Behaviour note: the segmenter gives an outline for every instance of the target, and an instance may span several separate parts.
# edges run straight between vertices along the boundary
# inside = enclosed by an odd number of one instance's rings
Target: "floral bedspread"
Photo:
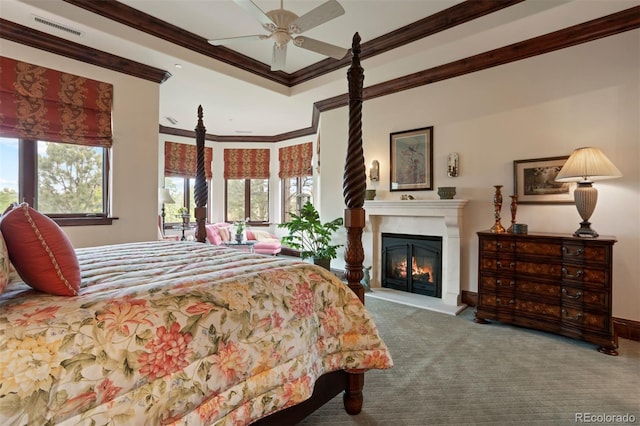
[[[53,296],[33,291],[15,274],[0,298],[0,425],[63,425],[214,425],[245,424],[306,399],[311,395],[315,379],[324,373],[345,368],[383,369],[392,367],[390,355],[367,311],[348,287],[329,272],[306,263],[258,255],[205,244],[163,241],[77,249],[82,272],[82,286],[78,297]]]

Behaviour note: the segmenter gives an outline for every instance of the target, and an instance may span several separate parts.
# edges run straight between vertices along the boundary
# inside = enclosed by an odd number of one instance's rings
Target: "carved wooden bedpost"
[[[364,289],[360,282],[363,275],[362,271],[364,256],[362,241],[362,235],[365,224],[365,212],[363,208],[366,185],[366,168],[364,162],[362,143],[362,92],[364,76],[359,57],[360,51],[360,35],[355,32],[352,45],[352,62],[347,74],[349,87],[349,131],[347,153],[343,182],[343,194],[346,206],[344,217],[344,224],[347,231],[347,238],[345,255],[346,269],[346,278],[349,286],[364,304]],[[364,371],[350,371],[348,387],[344,394],[343,399],[346,411],[350,414],[357,414],[361,411],[363,400],[362,390],[364,385]]]
[[[196,222],[196,227],[195,236],[197,241],[204,243],[206,240],[206,229],[205,229],[207,197],[208,191],[205,170],[205,145],[204,147],[206,129],[203,123],[203,110],[201,104],[198,108],[198,121],[195,129],[196,137],[196,147],[197,153],[196,174],[194,190],[194,197],[196,206],[194,210],[194,215]]]
[[[347,153],[343,182],[343,193],[346,206],[344,217],[344,222],[347,232],[347,237],[345,258],[346,264],[346,276],[349,286],[358,296],[364,304],[364,289],[360,282],[363,275],[362,271],[364,256],[362,241],[362,235],[365,224],[365,212],[363,208],[366,185],[366,170],[364,162],[362,143],[362,91],[364,76],[359,57],[360,51],[360,37],[357,32],[353,38],[352,52],[353,57],[351,66],[348,71],[349,95],[349,129]]]

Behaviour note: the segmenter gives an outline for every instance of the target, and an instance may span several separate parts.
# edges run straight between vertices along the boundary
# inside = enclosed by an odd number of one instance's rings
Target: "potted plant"
[[[248,218],[244,220],[246,221],[239,221],[235,222],[235,238],[236,242],[240,243],[242,242],[244,238],[244,234],[245,224],[248,220]]]
[[[335,231],[343,224],[343,218],[337,218],[329,222],[323,223],[320,220],[319,214],[311,202],[307,201],[302,207],[299,214],[291,213],[291,221],[279,224],[278,228],[286,228],[290,234],[281,238],[282,243],[292,248],[299,250],[303,259],[312,258],[314,263],[330,271],[330,261],[337,257],[337,249],[342,246],[341,244],[335,245],[331,244],[332,236]]]

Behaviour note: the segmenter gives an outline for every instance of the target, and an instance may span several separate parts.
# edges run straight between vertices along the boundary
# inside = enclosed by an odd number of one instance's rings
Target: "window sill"
[[[65,226],[85,226],[108,225],[112,225],[113,221],[119,219],[116,217],[51,217],[52,220],[62,227]]]

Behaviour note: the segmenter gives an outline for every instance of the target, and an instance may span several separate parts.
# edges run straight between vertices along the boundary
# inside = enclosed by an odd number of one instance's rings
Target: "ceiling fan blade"
[[[261,23],[263,27],[269,31],[275,31],[277,25],[254,3],[250,0],[234,0],[235,3],[241,7],[248,13]]]
[[[312,10],[298,18],[290,24],[289,28],[292,33],[299,34],[337,17],[342,16],[345,12],[344,8],[335,0],[329,0]]]
[[[320,41],[307,37],[300,36],[293,39],[293,43],[297,46],[326,56],[329,56],[335,59],[341,59],[348,53],[348,49]]]
[[[285,44],[280,47],[274,42],[273,49],[271,71],[275,71],[284,70],[286,62],[287,44]]]
[[[227,38],[215,39],[208,40],[208,43],[217,46],[232,44],[239,42],[247,41],[262,40],[270,37],[266,35],[250,35],[248,36],[231,37]]]

